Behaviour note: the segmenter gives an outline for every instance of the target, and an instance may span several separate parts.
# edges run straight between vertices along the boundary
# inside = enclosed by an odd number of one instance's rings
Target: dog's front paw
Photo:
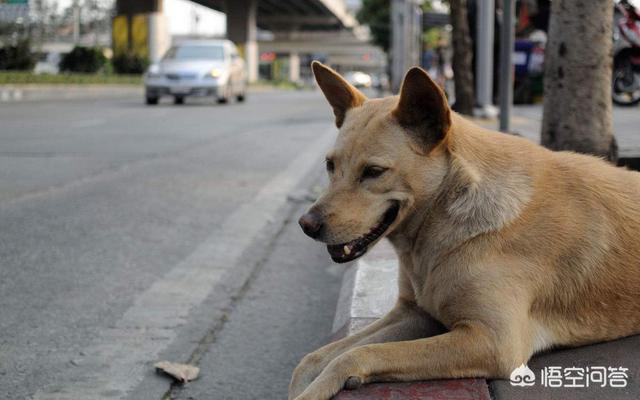
[[[316,351],[305,356],[294,370],[289,387],[289,400],[296,399],[322,371],[327,363],[324,356],[318,351]]]
[[[349,390],[356,389],[362,385],[365,381],[364,374],[359,369],[358,363],[347,353],[333,360],[322,372],[298,397],[294,397],[295,400],[329,400],[343,388]]]

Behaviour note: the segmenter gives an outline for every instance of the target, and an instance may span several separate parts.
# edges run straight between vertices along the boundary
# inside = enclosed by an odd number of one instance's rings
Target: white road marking
[[[334,128],[323,134],[289,164],[287,168],[265,184],[252,201],[241,206],[232,213],[219,228],[185,259],[135,299],[133,304],[116,324],[104,332],[91,347],[82,351],[87,356],[82,364],[85,368],[73,382],[62,382],[42,389],[33,397],[37,400],[107,399],[122,399],[142,380],[146,371],[161,351],[168,347],[176,336],[176,329],[187,322],[190,311],[204,301],[225,270],[233,266],[258,233],[269,223],[271,218],[287,201],[287,196],[312,170],[320,165],[320,156],[324,156],[323,150],[328,148],[335,138]]]

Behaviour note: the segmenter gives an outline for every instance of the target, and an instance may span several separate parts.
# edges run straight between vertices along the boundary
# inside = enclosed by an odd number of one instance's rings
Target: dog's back
[[[498,233],[506,252],[527,260],[531,270],[525,272],[534,283],[530,312],[532,316],[553,331],[556,344],[575,345],[616,338],[640,332],[640,173],[617,167],[595,157],[568,152],[551,152],[524,139],[476,128],[468,122],[462,122],[466,128],[457,133],[466,137],[461,142],[482,155],[475,157],[487,168],[505,175],[501,180],[509,182],[507,175],[519,170],[531,177],[531,198],[516,218]],[[512,185],[511,190],[520,190]]]

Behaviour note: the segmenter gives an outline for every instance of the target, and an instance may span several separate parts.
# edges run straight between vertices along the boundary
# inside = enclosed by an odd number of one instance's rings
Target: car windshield
[[[201,60],[222,60],[224,57],[223,47],[219,45],[187,45],[183,46],[176,46],[171,48],[166,54],[164,58],[166,59],[185,60],[192,60],[196,59]]]

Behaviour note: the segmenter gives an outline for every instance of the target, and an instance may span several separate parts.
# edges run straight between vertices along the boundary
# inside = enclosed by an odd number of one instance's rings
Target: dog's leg
[[[363,383],[375,381],[404,381],[466,377],[483,377],[502,378],[508,375],[514,364],[520,360],[503,359],[499,354],[509,354],[509,352],[500,352],[498,342],[493,334],[486,329],[484,324],[476,323],[467,323],[456,327],[448,333],[424,339],[380,344],[369,344],[355,348],[334,359],[296,400],[327,400],[344,388],[354,388]]]
[[[329,344],[305,356],[294,371],[289,388],[289,399],[295,399],[314,380],[331,361],[345,352],[358,346],[375,343],[382,343],[394,341],[415,339],[427,336],[429,332],[429,317],[413,303],[398,299],[396,306],[387,314],[380,319],[355,334],[338,341]]]

